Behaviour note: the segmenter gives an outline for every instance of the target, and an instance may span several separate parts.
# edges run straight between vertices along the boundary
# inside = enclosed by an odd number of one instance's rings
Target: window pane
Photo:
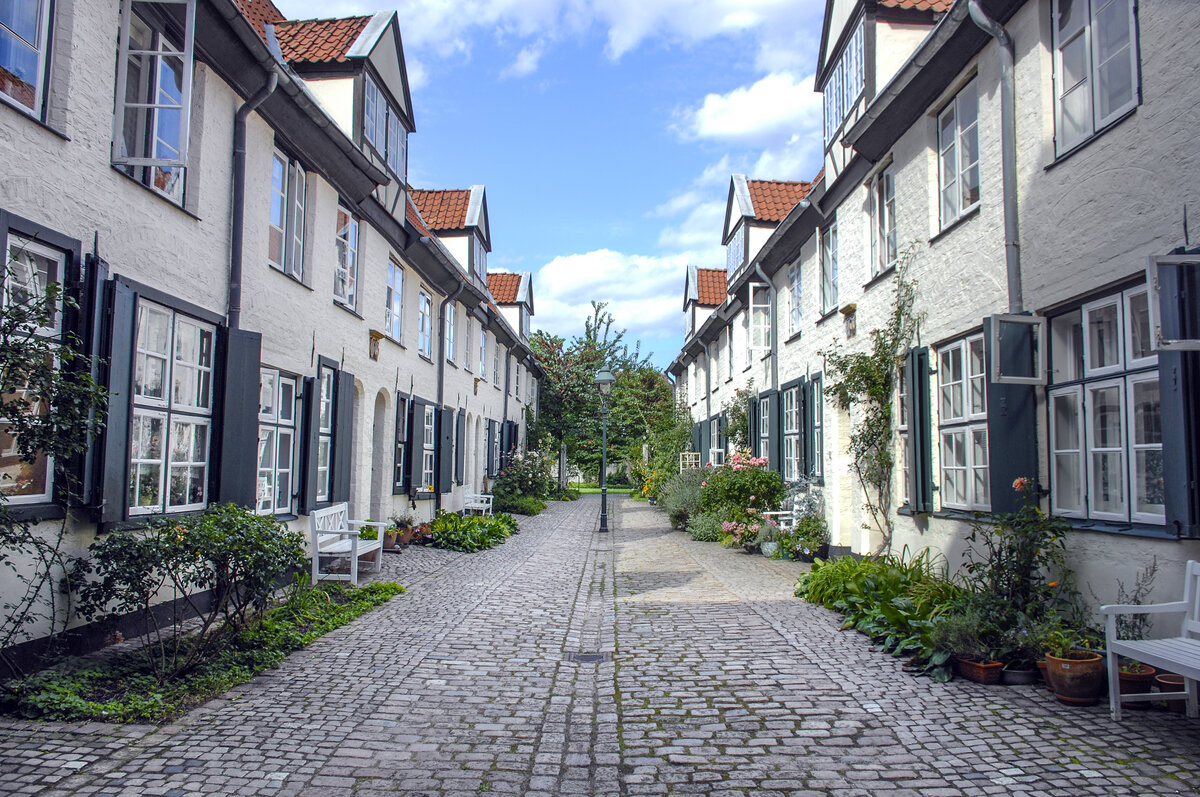
[[[258,466],[256,492],[256,511],[265,512],[273,508],[275,489],[275,473],[274,468],[276,439],[274,427],[260,427],[258,445]]]
[[[296,384],[294,379],[284,377],[280,379],[279,401],[277,410],[279,419],[281,423],[290,424],[294,422],[295,410],[295,404]]]
[[[1086,35],[1081,35],[1061,45],[1060,53],[1061,75],[1061,93],[1065,95],[1070,91],[1087,80],[1090,66],[1087,47],[1087,39]]]
[[[1130,348],[1129,357],[1134,360],[1153,356],[1154,352],[1151,348],[1151,342],[1148,295],[1145,291],[1129,296],[1126,322]]]
[[[1123,54],[1130,43],[1129,14],[1128,0],[1110,0],[1106,3],[1102,0],[1095,0],[1095,15],[1093,29],[1093,40],[1098,62],[1102,64]]]
[[[1075,311],[1051,320],[1053,382],[1067,382],[1083,378],[1084,374],[1082,316],[1081,311]]]
[[[275,405],[277,392],[276,384],[277,372],[265,370],[260,372],[260,398],[259,415],[265,419],[274,419],[278,411]]]
[[[0,427],[0,493],[10,499],[34,496],[48,496],[50,480],[50,460],[43,454],[38,452],[33,463],[24,461],[21,457],[14,438],[10,433],[12,426],[5,424]]]
[[[982,339],[974,339],[968,343],[970,362],[970,413],[975,414],[986,412],[986,388],[984,344]]]
[[[1119,326],[1119,309],[1116,302],[1089,310],[1087,315],[1088,337],[1088,368],[1092,370],[1119,365],[1121,361]]]
[[[1063,37],[1067,37],[1083,28],[1086,24],[1088,16],[1088,0],[1060,0],[1057,4],[1057,30]]]
[[[1157,380],[1146,380],[1133,383],[1133,390],[1134,428],[1134,445],[1162,445],[1161,407],[1159,383]]]
[[[1120,386],[1108,386],[1100,388],[1092,388],[1091,393],[1093,422],[1091,445],[1096,448],[1120,448],[1123,444],[1120,390]]]
[[[987,429],[972,429],[972,450],[971,454],[972,468],[972,504],[978,507],[990,505],[990,478]]]
[[[1056,454],[1054,458],[1054,509],[1069,511],[1082,511],[1082,485],[1080,475],[1080,461],[1077,453],[1069,454]]]
[[[1092,490],[1094,498],[1093,507],[1095,511],[1111,513],[1124,513],[1124,507],[1122,455],[1118,453],[1097,453],[1092,455]]]
[[[1072,393],[1054,396],[1052,401],[1053,407],[1054,432],[1053,447],[1056,451],[1078,451],[1080,447],[1079,432],[1079,409],[1077,396]]]

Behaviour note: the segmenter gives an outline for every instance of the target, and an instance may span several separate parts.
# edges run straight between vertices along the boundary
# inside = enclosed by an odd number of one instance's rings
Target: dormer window
[[[365,140],[386,160],[388,167],[403,183],[406,179],[407,131],[403,125],[398,111],[388,101],[380,88],[369,75],[364,76],[363,131]]]
[[[824,138],[826,149],[830,146],[842,124],[853,108],[864,89],[864,37],[862,20],[860,20],[839,57],[837,64],[830,70],[826,82],[822,88],[824,107]]]
[[[737,270],[744,264],[745,256],[745,241],[746,229],[744,225],[739,223],[732,237],[726,246],[727,262],[727,271],[731,274]]]
[[[480,279],[486,282],[487,278],[487,250],[480,235],[477,232],[473,237],[472,256],[472,264],[474,272],[478,275]]]

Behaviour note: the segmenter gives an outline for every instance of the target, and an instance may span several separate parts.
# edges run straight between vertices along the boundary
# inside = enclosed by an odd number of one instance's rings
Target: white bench
[[[464,502],[463,509],[464,513],[469,512],[473,512],[483,515],[492,515],[493,495],[482,493],[464,493]]]
[[[312,579],[314,584],[321,580],[348,580],[353,584],[357,585],[358,561],[360,556],[374,552],[375,571],[379,572],[382,562],[383,533],[388,523],[381,522],[352,520],[348,518],[348,503],[339,503],[326,508],[312,511],[309,516],[311,533],[310,550],[312,561]],[[319,561],[323,558],[349,558],[350,574],[321,573]],[[364,539],[359,535],[363,527],[374,527],[377,535],[375,540]]]
[[[1121,701],[1186,699],[1187,717],[1198,717],[1197,685],[1200,680],[1200,562],[1194,561],[1187,562],[1183,600],[1169,603],[1140,605],[1106,605],[1101,607],[1101,613],[1106,616],[1106,640],[1110,703],[1113,720],[1121,720]],[[1124,656],[1155,667],[1161,667],[1183,676],[1185,680],[1184,692],[1170,693],[1120,695],[1119,684],[1118,656]],[[1179,612],[1184,615],[1179,636],[1165,639],[1137,640],[1117,639],[1116,616],[1130,614],[1158,614]]]

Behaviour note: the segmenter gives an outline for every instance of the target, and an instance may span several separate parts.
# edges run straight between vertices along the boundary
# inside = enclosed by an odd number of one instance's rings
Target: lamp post
[[[605,367],[597,371],[595,377],[595,383],[601,397],[602,423],[602,458],[600,474],[601,500],[602,498],[599,532],[603,533],[608,532],[606,472],[607,468],[607,427],[609,407],[608,399],[615,381],[615,377],[609,368]]]

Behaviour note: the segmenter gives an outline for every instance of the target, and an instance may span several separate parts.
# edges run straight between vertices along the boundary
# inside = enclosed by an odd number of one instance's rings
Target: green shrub
[[[542,498],[546,496],[553,482],[550,473],[550,463],[536,450],[519,450],[512,453],[508,461],[496,476],[492,489],[495,500],[525,497]]]
[[[766,469],[766,459],[752,458],[745,459],[735,453],[724,466],[704,470],[699,509],[705,512],[743,512],[748,509],[767,511],[777,510],[785,494],[785,487],[780,474]]]
[[[686,470],[674,476],[665,483],[660,500],[660,504],[666,513],[671,524],[675,528],[682,529],[689,526],[689,518],[700,512],[701,485],[708,473],[703,470]]]
[[[535,496],[505,496],[495,495],[493,507],[497,511],[532,516],[539,514],[546,506],[545,502]]]
[[[560,501],[574,501],[579,499],[580,495],[579,490],[573,487],[561,488],[556,484],[552,484],[546,495],[547,500]]]
[[[800,518],[795,528],[790,531],[780,532],[779,537],[781,548],[787,550],[790,554],[812,556],[823,546],[830,542],[830,536],[825,518],[817,515],[808,515]]]
[[[289,531],[271,517],[261,516],[228,503],[182,518],[148,520],[146,529],[113,531],[90,545],[90,561],[73,574],[73,583],[79,598],[79,614],[88,619],[112,619],[125,614],[140,614],[143,630],[152,640],[143,649],[154,676],[163,682],[191,669],[226,647],[234,634],[248,628],[264,610],[279,581],[295,569],[303,568],[307,559],[300,534]],[[152,610],[165,598],[189,598],[167,604],[175,614],[165,623],[155,619]],[[188,608],[200,616],[200,630],[185,637],[180,625]],[[206,610],[189,597],[209,590],[211,603]]]
[[[462,516],[440,509],[431,524],[429,536],[431,544],[436,547],[463,552],[475,552],[487,549],[502,543],[511,535],[511,516]]]
[[[688,533],[694,540],[706,542],[721,542],[724,536],[721,519],[717,515],[709,513],[697,513],[688,519],[686,528]]]

